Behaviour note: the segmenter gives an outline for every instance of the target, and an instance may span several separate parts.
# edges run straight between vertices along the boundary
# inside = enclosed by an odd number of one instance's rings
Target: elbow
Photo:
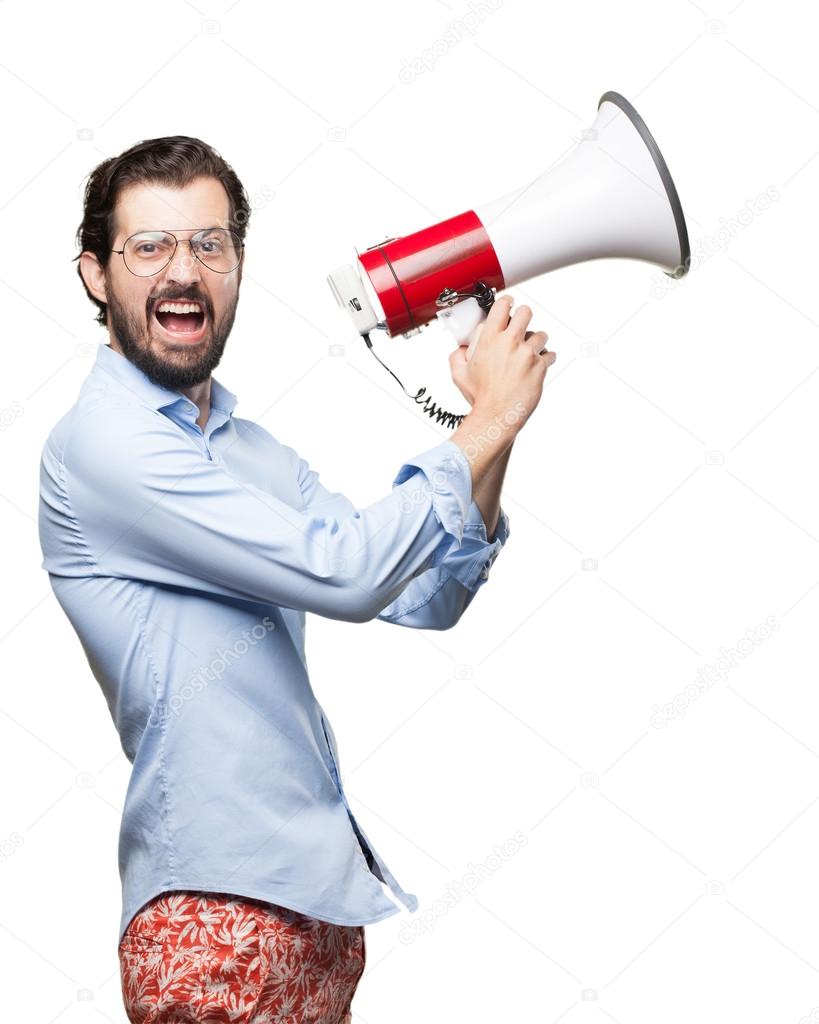
[[[368,622],[379,618],[381,614],[393,601],[395,595],[388,595],[382,592],[375,592],[371,593],[361,593],[353,603],[353,612],[355,616],[351,621],[360,622]]]
[[[322,611],[325,616],[343,621],[354,623],[363,623],[375,619],[388,602],[381,599],[381,594],[368,591],[354,581],[350,580],[347,585],[343,586],[337,593],[330,607],[325,606]]]
[[[346,621],[357,623],[363,623],[371,621],[377,618],[381,608],[369,602],[357,602],[352,605],[348,613],[345,617]]]
[[[357,623],[364,623],[378,619],[383,611],[391,605],[392,599],[371,594],[360,593],[356,595],[350,595],[350,599],[345,606],[344,620]]]
[[[393,603],[403,590],[406,584],[397,585],[392,581],[376,578],[370,574],[365,576],[347,576],[343,588],[343,601],[346,619],[351,622],[362,623],[374,620]]]
[[[350,558],[338,545],[331,547],[324,545],[317,562],[311,565],[308,583],[301,589],[300,604],[304,610],[338,621],[361,623],[373,620],[392,597],[386,594],[387,586],[360,552],[355,559]],[[362,551],[365,545],[358,544]]]

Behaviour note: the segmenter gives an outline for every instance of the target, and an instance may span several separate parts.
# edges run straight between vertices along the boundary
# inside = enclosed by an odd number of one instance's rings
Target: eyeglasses
[[[211,270],[222,274],[232,272],[240,263],[244,244],[235,232],[221,228],[201,229],[189,239],[179,239],[169,231],[146,231],[133,234],[123,243],[123,249],[110,251],[122,255],[126,267],[132,274],[142,277],[152,276],[163,270],[173,260],[179,241],[187,241],[193,256]]]

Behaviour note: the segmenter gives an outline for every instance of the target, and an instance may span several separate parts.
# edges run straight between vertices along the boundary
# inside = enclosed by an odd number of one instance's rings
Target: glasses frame
[[[162,272],[172,263],[180,242],[187,242],[193,257],[209,270],[215,273],[222,274],[233,273],[241,264],[244,252],[245,244],[236,232],[231,229],[217,225],[208,228],[198,229],[189,239],[179,239],[170,229],[146,229],[135,232],[124,240],[122,250],[111,249],[111,253],[123,255],[123,264],[133,276],[144,278],[150,277]],[[175,244],[173,251],[165,264],[151,274],[137,274],[129,267],[124,255],[125,249],[129,241],[138,235],[154,233],[164,233],[174,238]],[[239,244],[239,258],[236,266],[227,271],[218,270],[201,260],[194,248],[193,244],[199,235],[213,230],[219,230],[227,232],[235,237]],[[191,230],[189,229],[174,229],[178,230]]]

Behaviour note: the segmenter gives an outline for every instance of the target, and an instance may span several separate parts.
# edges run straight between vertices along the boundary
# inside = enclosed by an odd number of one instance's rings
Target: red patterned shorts
[[[350,1024],[351,1000],[365,968],[365,927],[334,925],[272,903],[220,893],[173,891],[163,893],[145,904],[128,925],[119,946],[120,973],[126,1013],[131,1024],[222,1024]]]

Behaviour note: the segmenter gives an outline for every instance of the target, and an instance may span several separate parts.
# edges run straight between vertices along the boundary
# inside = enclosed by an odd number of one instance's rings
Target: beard
[[[120,302],[109,281],[107,288],[107,316],[109,328],[118,342],[124,355],[153,382],[162,387],[174,390],[195,386],[207,380],[219,364],[234,321],[239,291],[218,322],[214,321],[211,303],[192,286],[185,291],[161,296],[168,299],[198,301],[207,312],[209,339],[202,345],[180,346],[172,350],[153,340],[151,330],[155,319],[152,310],[152,300],[146,305],[145,320],[147,327],[143,327],[135,312]]]

